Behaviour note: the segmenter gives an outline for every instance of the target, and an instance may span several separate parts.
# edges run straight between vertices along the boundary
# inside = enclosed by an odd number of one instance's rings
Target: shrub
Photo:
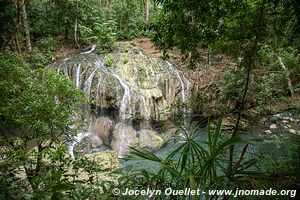
[[[112,54],[108,54],[105,58],[104,61],[104,65],[108,67],[111,67],[115,61],[115,59],[113,55]]]
[[[183,128],[176,133],[181,134],[181,138],[179,143],[175,143],[175,147],[162,158],[152,153],[142,149],[132,148],[132,155],[126,158],[132,160],[140,159],[146,161],[157,163],[157,169],[150,169],[143,168],[130,174],[126,183],[125,187],[130,187],[130,189],[144,189],[147,187],[151,186],[151,189],[158,189],[163,190],[167,188],[186,189],[184,188],[199,189],[202,191],[215,188],[233,188],[237,185],[240,188],[250,183],[252,179],[252,175],[251,167],[256,163],[254,159],[250,160],[245,160],[244,157],[247,146],[245,146],[239,158],[234,162],[232,167],[228,167],[226,158],[224,158],[227,154],[231,146],[238,143],[244,143],[239,137],[232,137],[225,139],[221,139],[221,121],[217,125],[216,129],[213,129],[208,122],[208,137],[207,141],[199,141],[197,134],[199,134],[198,126],[194,123],[189,131]],[[161,199],[176,199],[174,196],[160,196]],[[183,197],[177,196],[177,199],[181,199]],[[228,179],[231,175],[234,179]],[[184,196],[184,198],[190,198],[185,196]]]

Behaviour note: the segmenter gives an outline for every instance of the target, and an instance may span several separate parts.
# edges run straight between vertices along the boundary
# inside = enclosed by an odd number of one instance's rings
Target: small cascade
[[[97,70],[97,68],[93,70],[93,71],[85,82],[84,85],[84,89],[83,89],[87,95],[87,98],[89,98],[90,94],[92,81],[94,77]]]
[[[76,87],[79,88],[80,88],[80,77],[81,63],[79,63],[76,68],[75,78],[76,82]]]
[[[184,81],[182,78],[179,73],[179,72],[172,64],[167,61],[166,62],[171,70],[172,71],[176,74],[177,77],[180,82],[181,90],[181,95],[183,106],[183,127],[184,129],[188,127],[188,117],[187,102],[187,95],[186,95],[188,91],[189,87],[189,82],[183,75],[184,79]],[[180,137],[185,138],[185,136],[182,132],[180,135]]]
[[[141,96],[141,99],[143,103],[143,108],[142,112],[143,110],[143,115],[147,121],[149,121],[151,116],[150,113],[152,111],[150,111],[148,106],[146,102],[146,100],[144,96]]]
[[[120,133],[120,147],[122,147],[126,145],[126,134],[124,130],[121,130]],[[120,148],[119,147],[119,151],[118,153],[117,151],[118,155],[120,155],[122,149]]]
[[[131,98],[130,92],[130,88],[121,78],[121,77],[114,73],[111,74],[116,77],[121,85],[124,89],[124,93],[121,101],[120,108],[120,116],[121,114],[120,118],[123,120],[127,119],[126,118],[126,110],[129,106],[128,105],[130,104]]]
[[[93,44],[90,50],[89,50],[85,52],[80,53],[82,54],[90,54],[91,53],[96,49],[97,45],[95,44]]]
[[[102,144],[109,146],[117,152],[119,157],[124,156],[128,151],[129,146],[140,145],[145,146],[149,149],[156,150],[164,143],[161,134],[165,123],[170,127],[175,126],[171,120],[176,111],[168,111],[170,106],[179,99],[186,104],[188,100],[189,81],[183,76],[179,72],[171,63],[160,60],[150,59],[140,51],[140,52],[131,51],[111,53],[110,57],[113,63],[109,66],[105,66],[105,55],[98,55],[94,53],[97,45],[93,45],[90,50],[82,53],[73,55],[54,64],[56,71],[64,74],[68,77],[73,80],[76,87],[82,89],[85,93],[88,99],[92,100],[87,107],[86,121],[90,122],[82,129],[85,130],[77,134],[68,146],[68,150],[71,156],[74,157],[74,146],[87,136],[92,144]]]
[[[177,76],[179,81],[180,81],[181,89],[182,102],[185,103],[187,102],[186,94],[187,90],[185,84],[180,75],[178,70],[170,63],[167,60],[166,62],[168,65],[170,69],[171,67],[171,71],[175,72],[176,76]]]
[[[74,152],[74,148],[76,144],[80,143],[84,138],[88,137],[88,133],[86,132],[81,132],[76,135],[74,137],[71,142],[68,143],[68,152],[71,157],[71,158],[75,158]]]

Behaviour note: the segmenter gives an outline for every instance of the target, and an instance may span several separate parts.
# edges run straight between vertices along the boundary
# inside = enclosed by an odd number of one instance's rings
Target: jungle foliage
[[[255,188],[259,189],[267,187],[286,189],[282,183],[288,183],[289,188],[293,188],[297,183],[293,178],[299,178],[299,137],[293,136],[281,139],[276,143],[278,150],[284,152],[281,147],[289,143],[292,150],[278,160],[274,154],[263,155],[267,162],[262,164],[266,170],[257,169],[257,160],[246,156],[249,145],[238,136],[239,121],[247,102],[253,103],[258,113],[262,114],[270,112],[266,105],[279,99],[297,96],[300,91],[300,59],[299,55],[300,29],[300,6],[297,0],[215,0],[209,1],[166,0],[0,0],[0,126],[1,138],[0,199],[121,199],[111,194],[113,187],[142,189],[148,187],[159,189],[170,187],[181,189],[186,188],[216,189]],[[150,36],[157,46],[165,52],[164,58],[168,58],[167,51],[174,48],[181,50],[184,59],[188,61],[192,69],[201,57],[200,48],[208,49],[210,54],[222,53],[231,58],[234,64],[223,76],[219,92],[220,102],[235,101],[238,106],[234,112],[237,122],[232,137],[224,137],[221,133],[221,121],[214,127],[208,125],[208,141],[198,141],[199,128],[194,124],[190,127],[183,127],[178,132],[184,136],[181,142],[170,154],[163,158],[144,150],[133,148],[131,159],[141,159],[157,163],[158,171],[137,170],[128,174],[118,171],[114,182],[95,178],[94,174],[107,170],[96,163],[83,158],[72,160],[67,156],[67,149],[64,141],[75,133],[73,126],[79,122],[84,96],[67,78],[46,67],[48,63],[55,59],[55,54],[67,47],[81,49],[97,43],[97,53],[106,53],[114,49],[116,41],[131,39],[140,36]],[[81,181],[76,174],[81,170],[87,173],[87,179]],[[235,146],[240,143],[244,145],[237,155]],[[109,57],[105,61],[108,66],[114,62],[114,58]],[[276,182],[273,178],[287,178],[286,182]],[[300,109],[298,102],[287,106]],[[218,195],[206,198],[219,198]],[[33,148],[28,144],[33,141]]]

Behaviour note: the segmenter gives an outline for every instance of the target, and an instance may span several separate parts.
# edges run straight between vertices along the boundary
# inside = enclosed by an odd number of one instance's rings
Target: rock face
[[[179,101],[186,102],[188,98],[189,82],[178,72],[176,68],[169,63],[162,60],[148,58],[140,52],[128,49],[122,49],[106,55],[98,55],[90,51],[70,56],[58,62],[53,65],[57,72],[63,73],[68,77],[73,80],[76,86],[85,92],[88,104],[86,122],[83,132],[91,133],[97,137],[90,135],[89,139],[100,137],[105,145],[109,146],[116,151],[119,156],[125,155],[128,151],[128,147],[138,145],[142,146],[150,150],[157,150],[164,143],[156,125],[162,126],[170,123],[179,110],[169,109]]]

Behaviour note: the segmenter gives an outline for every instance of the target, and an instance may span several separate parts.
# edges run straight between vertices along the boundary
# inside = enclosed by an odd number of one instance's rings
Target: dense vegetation
[[[299,189],[299,139],[299,135],[283,136],[276,140],[276,144],[283,157],[276,154],[261,154],[266,161],[259,165],[255,159],[246,159],[246,154],[249,144],[238,137],[240,120],[247,115],[245,111],[250,107],[256,109],[256,116],[277,113],[272,106],[280,102],[284,110],[291,109],[296,113],[300,113],[299,95],[300,91],[300,4],[295,0],[214,0],[210,1],[136,0],[0,0],[0,126],[1,138],[0,199],[121,199],[111,193],[112,188],[153,188],[162,189],[170,187],[183,189],[184,188],[218,189],[253,188]],[[159,167],[157,171],[135,170],[126,175],[121,171],[114,172],[119,179],[112,182],[94,178],[94,172],[106,171],[104,167],[85,159],[71,160],[66,154],[67,148],[63,141],[75,134],[75,126],[80,126],[80,111],[84,104],[84,96],[71,81],[45,66],[68,50],[78,51],[97,43],[97,53],[104,53],[114,50],[116,42],[120,40],[129,40],[142,36],[151,38],[159,49],[164,52],[164,58],[168,58],[168,50],[174,49],[179,50],[188,67],[194,69],[203,58],[207,59],[207,68],[213,61],[213,55],[220,53],[224,54],[232,60],[234,66],[223,74],[222,83],[218,92],[220,104],[235,102],[234,110],[223,109],[221,113],[233,115],[236,123],[231,135],[222,136],[220,121],[214,128],[208,123],[208,141],[199,141],[197,137],[198,126],[194,123],[189,127],[183,127],[178,131],[184,133],[185,139],[177,148],[164,158],[160,158],[149,152],[139,149],[132,149],[133,154],[143,159],[158,163]],[[80,169],[88,174],[89,179],[85,181],[77,179],[76,174]],[[244,144],[237,156],[233,154],[236,144]],[[201,49],[207,49],[209,56],[201,54]],[[29,144],[34,140],[35,149]],[[280,196],[273,199],[289,198]],[[216,195],[206,198],[218,198]],[[264,168],[258,170],[257,165]],[[194,102],[190,105],[200,105]],[[284,145],[290,148],[283,149]],[[156,199],[169,197],[162,196]]]

